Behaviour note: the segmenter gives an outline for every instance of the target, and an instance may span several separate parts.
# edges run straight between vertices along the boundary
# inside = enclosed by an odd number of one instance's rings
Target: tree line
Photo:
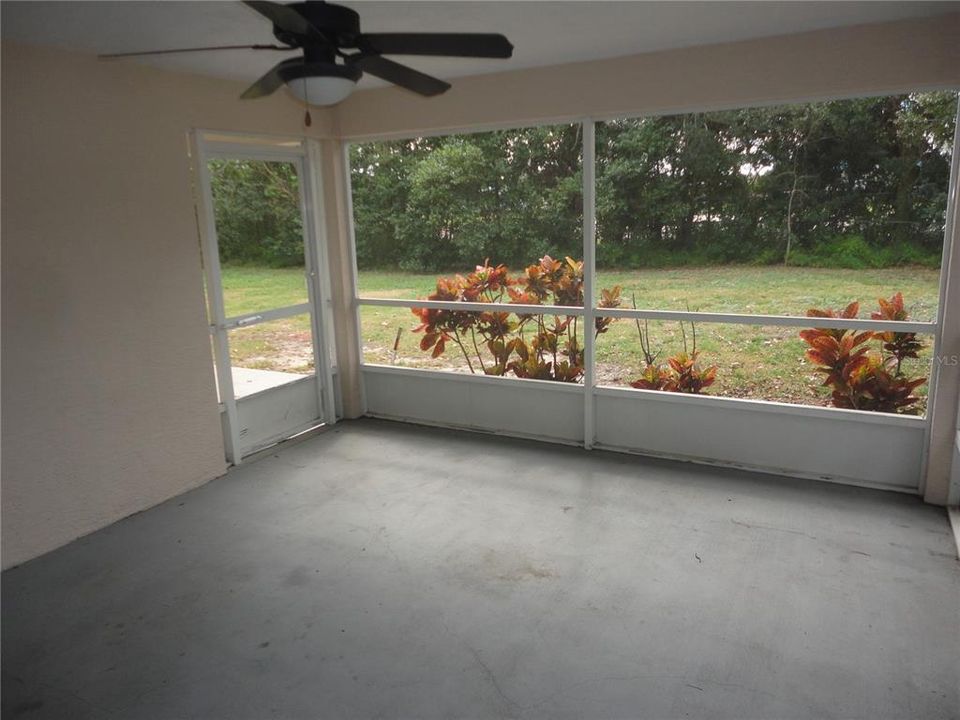
[[[684,264],[773,263],[854,267],[939,263],[957,102],[957,93],[939,92],[611,121],[597,124],[597,264],[603,267],[633,268]],[[518,268],[545,254],[581,256],[581,126],[564,125],[351,145],[350,157],[358,267],[418,271],[464,270],[486,259]],[[289,200],[296,195],[296,173],[261,167],[269,164],[230,162],[212,177],[223,260],[281,265],[301,263],[299,211]]]

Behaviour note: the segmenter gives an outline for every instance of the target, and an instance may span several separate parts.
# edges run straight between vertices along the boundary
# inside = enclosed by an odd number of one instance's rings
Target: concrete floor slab
[[[233,471],[223,478],[3,574],[3,718],[434,718],[955,718],[960,716],[960,574],[945,513],[910,496],[367,420],[347,423]]]

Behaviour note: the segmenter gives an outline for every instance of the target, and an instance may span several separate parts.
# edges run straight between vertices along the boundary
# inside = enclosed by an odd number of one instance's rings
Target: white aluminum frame
[[[441,373],[427,369],[398,368],[366,363],[363,358],[363,341],[360,329],[360,310],[363,305],[372,306],[480,311],[490,310],[565,315],[583,317],[585,330],[583,394],[583,447],[589,449],[596,445],[596,397],[644,397],[648,391],[595,384],[595,344],[592,331],[596,317],[629,318],[805,328],[853,329],[877,331],[892,330],[934,335],[934,357],[939,350],[944,310],[943,304],[948,278],[943,265],[940,276],[940,301],[934,322],[896,321],[775,315],[753,315],[709,312],[597,307],[594,295],[596,238],[595,233],[595,122],[652,115],[580,118],[583,144],[583,246],[585,307],[526,305],[502,303],[429,301],[362,297],[357,290],[358,267],[356,261],[348,142],[344,143],[348,216],[353,256],[354,319],[356,323],[361,367],[377,373],[401,374],[410,372],[451,375],[464,382],[497,382],[505,379],[456,373]],[[767,401],[704,396],[694,400],[707,404],[728,402],[741,403],[736,407],[800,417],[842,419],[852,422],[901,427],[915,431],[922,426],[925,437],[920,462],[919,483],[910,491],[922,493],[929,447],[931,415],[929,408],[923,417],[861,412],[828,407],[816,407]],[[425,133],[421,136],[436,136],[553,124],[552,119],[525,124],[501,124]],[[351,139],[355,142],[409,139],[409,132]],[[687,404],[692,398],[657,392],[656,402]],[[951,187],[957,186],[960,146],[955,144],[950,179]],[[846,99],[837,97],[772,102],[768,105]],[[936,390],[937,371],[933,368],[928,386],[928,397],[932,399]],[[952,240],[948,227],[944,240],[943,255],[949,257]],[[956,133],[960,138],[960,112],[958,108]],[[573,123],[571,118],[559,118],[556,123]],[[740,109],[733,107],[716,107],[709,110]],[[559,391],[564,384],[552,383]],[[661,111],[657,116],[675,114]],[[696,112],[689,108],[677,112]],[[368,410],[365,397],[362,408]],[[869,486],[870,482],[852,482]],[[958,91],[953,87],[939,89]],[[360,390],[366,394],[363,381]]]
[[[949,282],[960,283],[960,273],[951,261],[955,248],[953,247],[954,229],[957,218],[958,189],[960,191],[960,91],[958,93],[953,142],[953,150],[946,203],[944,240],[940,265],[941,279],[939,290],[933,353],[935,359],[928,383],[928,421],[925,433],[925,451],[923,459],[923,468],[920,492],[925,493],[929,455],[929,450],[933,428],[933,400],[940,387],[940,377],[942,366],[936,360],[941,354],[944,341],[944,315],[946,310]],[[954,478],[958,476],[956,467],[948,483],[948,499],[957,494]],[[960,426],[956,426],[958,438],[960,438]],[[956,391],[956,387],[949,390]]]
[[[362,369],[364,362],[362,327],[360,312],[358,282],[359,273],[356,249],[356,241],[351,174],[350,143],[342,142],[340,148],[340,171],[343,175],[339,178],[345,194],[344,201],[346,214],[350,269],[350,285],[349,289],[354,326],[354,336],[356,340],[356,352],[358,360],[361,378],[359,383],[360,405],[363,414],[367,413],[368,408],[367,403],[366,387],[362,377]]]
[[[590,450],[596,441],[595,389],[596,385],[595,356],[595,327],[594,294],[596,243],[595,122],[589,118],[581,122],[582,158],[582,193],[583,213],[582,218],[583,250],[583,288],[585,309],[583,326],[584,340],[584,448]]]
[[[191,132],[189,137],[194,174],[196,181],[195,191],[199,229],[201,238],[201,250],[206,281],[206,299],[214,349],[215,369],[221,405],[224,409],[224,440],[226,460],[232,464],[240,464],[240,440],[237,407],[230,364],[229,345],[226,332],[214,332],[215,325],[225,322],[225,314],[219,255],[217,247],[214,207],[209,172],[208,160],[200,132]]]
[[[329,317],[331,301],[329,287],[326,238],[322,221],[323,209],[318,166],[312,159],[311,142],[296,138],[262,138],[218,131],[193,130],[190,134],[190,145],[197,185],[196,190],[203,262],[206,276],[210,334],[214,341],[215,363],[221,403],[224,409],[224,431],[226,460],[236,466],[246,457],[283,438],[298,433],[320,423],[333,424],[337,421],[335,390],[329,349],[332,342]],[[302,219],[307,302],[238,316],[226,317],[223,295],[221,269],[208,161],[215,158],[234,160],[254,160],[292,163],[298,175],[299,200]],[[257,443],[245,446],[241,439],[238,403],[234,390],[229,352],[229,331],[303,314],[310,316],[315,371],[313,377],[319,418],[263,439]],[[299,383],[306,377],[272,389],[262,391],[243,399],[263,396]],[[205,139],[207,135],[243,137],[247,142],[231,142]]]
[[[595,317],[633,318],[663,320],[690,320],[720,324],[739,324],[810,328],[891,330],[932,334],[938,326],[935,322],[911,321],[893,321],[839,318],[813,318],[806,316],[796,316],[718,313],[693,311],[673,311],[625,308],[612,308],[554,305],[534,305],[502,303],[390,299],[358,296],[355,300],[359,305],[410,308],[423,308],[481,312],[496,309],[519,313],[551,314],[584,317],[590,312]],[[586,276],[584,282],[586,297]]]

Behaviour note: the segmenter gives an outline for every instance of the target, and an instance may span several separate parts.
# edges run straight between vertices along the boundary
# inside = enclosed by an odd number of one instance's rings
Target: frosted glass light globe
[[[356,81],[345,77],[329,76],[313,76],[293,79],[288,82],[288,86],[292,93],[302,101],[314,106],[327,106],[336,104],[342,101],[352,93],[356,86]]]

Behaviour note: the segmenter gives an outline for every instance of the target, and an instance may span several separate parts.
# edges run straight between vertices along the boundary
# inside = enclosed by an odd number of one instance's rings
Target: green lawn
[[[309,316],[303,315],[230,331],[230,350],[232,365],[239,367],[301,373],[312,371],[314,364]],[[224,266],[221,271],[226,317],[255,314],[259,311],[307,302],[308,296],[303,268],[277,268],[238,266]]]
[[[294,305],[307,302],[308,295],[303,268],[279,268],[236,266],[223,266],[222,271],[222,283],[224,291],[225,312],[227,317],[255,313],[261,310]]]
[[[939,271],[920,267],[860,270],[735,266],[599,272],[599,287],[623,286],[626,306],[635,292],[638,307],[675,310],[689,309],[716,312],[801,315],[810,307],[840,307],[855,299],[861,301],[861,317],[868,317],[877,300],[901,290],[915,320],[933,320],[936,309]],[[715,325],[697,324],[697,341],[704,363],[719,365],[718,378],[710,394],[812,404],[827,404],[825,391],[816,387],[819,380],[804,357],[805,345],[798,339],[796,329],[737,325]],[[367,306],[360,308],[365,362],[466,371],[466,363],[452,350],[434,361],[417,347],[420,336],[410,332],[418,322],[409,310]],[[310,368],[308,323],[305,316],[232,332],[231,353],[236,365],[295,371]],[[306,300],[302,269],[226,268],[223,273],[228,314],[241,314]],[[597,371],[603,384],[624,385],[636,377],[643,363],[634,322],[618,319],[597,343]],[[436,275],[387,272],[361,272],[359,282],[361,296],[409,299],[426,297],[434,287]],[[662,360],[683,348],[678,323],[650,322],[650,330]],[[914,363],[911,373],[929,374],[930,351],[929,343],[924,357]],[[400,341],[396,355],[392,350],[399,331]]]

